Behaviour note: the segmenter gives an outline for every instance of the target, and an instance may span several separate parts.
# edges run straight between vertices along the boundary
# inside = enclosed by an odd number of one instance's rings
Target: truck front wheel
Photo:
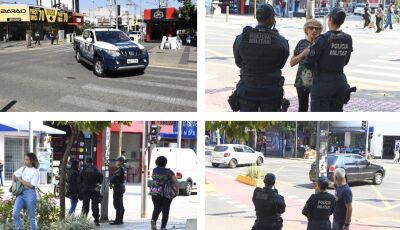
[[[81,61],[81,54],[79,49],[76,49],[76,56],[75,56],[78,63],[82,62]]]
[[[105,72],[103,61],[98,57],[96,57],[93,64],[93,70],[94,74],[98,76],[99,77],[105,77],[106,75],[106,70]]]

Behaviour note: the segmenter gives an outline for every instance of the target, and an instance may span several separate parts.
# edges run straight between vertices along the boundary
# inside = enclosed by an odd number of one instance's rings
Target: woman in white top
[[[24,155],[24,166],[17,170],[13,175],[13,181],[20,181],[24,187],[22,192],[16,199],[13,212],[13,217],[15,224],[17,230],[22,230],[23,226],[21,221],[20,214],[21,210],[25,207],[27,209],[28,217],[30,225],[30,230],[37,230],[35,214],[36,216],[36,193],[35,189],[39,182],[39,173],[38,169],[39,165],[38,159],[34,153],[28,153]]]

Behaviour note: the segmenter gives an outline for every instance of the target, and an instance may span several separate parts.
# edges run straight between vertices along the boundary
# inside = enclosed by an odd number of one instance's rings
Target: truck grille
[[[136,56],[142,53],[141,52],[140,50],[133,50],[129,51],[124,50],[120,51],[123,56]]]

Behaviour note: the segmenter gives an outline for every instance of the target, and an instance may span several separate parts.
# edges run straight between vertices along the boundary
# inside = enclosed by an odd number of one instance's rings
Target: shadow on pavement
[[[0,112],[6,112],[12,108],[17,102],[16,100],[12,100],[12,101],[7,104],[7,105],[0,110]]]

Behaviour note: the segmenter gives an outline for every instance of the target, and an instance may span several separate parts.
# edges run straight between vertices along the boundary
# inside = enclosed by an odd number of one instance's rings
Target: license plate
[[[139,63],[139,60],[137,59],[127,59],[127,64],[135,64]]]

